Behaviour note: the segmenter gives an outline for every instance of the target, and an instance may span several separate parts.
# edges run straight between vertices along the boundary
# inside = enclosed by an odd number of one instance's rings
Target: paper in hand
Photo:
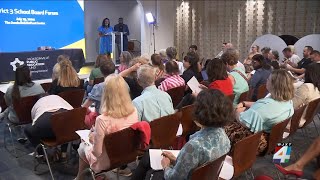
[[[192,91],[192,92],[199,93],[202,89],[198,86],[200,86],[200,84],[197,79],[193,76],[187,83],[187,84]]]
[[[162,170],[163,168],[161,164],[161,161],[163,157],[162,154],[163,151],[167,151],[172,153],[175,157],[177,157],[180,151],[181,150],[169,150],[153,149],[149,149],[150,163],[151,168],[154,170]]]
[[[91,131],[89,130],[79,130],[75,131],[80,137],[84,142],[90,146],[92,146],[92,144],[91,144],[89,139],[89,135]]]

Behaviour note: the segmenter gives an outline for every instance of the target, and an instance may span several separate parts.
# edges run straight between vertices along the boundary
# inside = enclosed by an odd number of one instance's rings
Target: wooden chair
[[[181,115],[180,122],[182,126],[183,130],[182,136],[185,137],[190,134],[191,134],[199,130],[200,128],[195,124],[193,120],[194,120],[193,117],[192,112],[193,114],[194,105],[189,105],[180,109]]]
[[[266,84],[263,84],[259,86],[257,92],[257,100],[264,98],[267,94],[268,90],[267,92]]]
[[[232,155],[232,160],[234,169],[234,173],[233,177],[237,177],[241,175],[242,173],[251,168],[256,160],[256,156],[262,132],[258,132],[243,139],[234,144],[234,149]]]
[[[239,102],[245,101],[249,101],[249,91],[242,93],[239,98]]]
[[[37,95],[33,96],[23,97],[18,100],[13,99],[13,109],[14,109],[19,120],[19,122],[18,123],[14,123],[10,122],[6,123],[6,125],[9,131],[15,157],[17,157],[16,149],[14,143],[13,135],[12,132],[13,128],[19,126],[27,124],[32,123],[31,112],[31,110],[34,105],[37,101],[38,100],[38,96]],[[4,147],[10,152],[7,148],[6,143],[6,135],[4,130]]]
[[[48,82],[46,83],[42,83],[40,84],[46,93],[47,92],[48,92],[52,85],[52,82]]]
[[[65,91],[58,94],[61,97],[68,102],[71,106],[75,108],[80,107],[81,107],[81,106],[85,92],[85,90],[83,89],[75,89],[73,90]]]
[[[95,78],[94,81],[93,85],[98,84],[104,82],[105,78],[106,77],[98,77],[100,78]]]
[[[281,142],[283,138],[283,134],[287,125],[291,118],[289,118],[273,126],[270,133],[268,141],[268,148],[266,154],[270,154],[273,153],[274,150],[277,145],[277,143]]]
[[[82,107],[63,112],[59,112],[55,113],[51,116],[51,123],[52,129],[55,135],[55,139],[41,139],[41,144],[39,144],[35,149],[34,157],[35,156],[38,148],[42,147],[46,160],[52,179],[54,179],[52,171],[46,150],[48,148],[52,148],[79,139],[79,137],[76,133],[75,131],[83,129],[85,129],[85,123],[84,123],[86,112],[86,108]],[[36,170],[36,166],[34,167],[35,169],[33,170]]]
[[[214,161],[208,162],[197,168],[192,172],[191,180],[218,180],[219,176],[223,163],[224,159],[225,159],[226,155],[224,155]]]
[[[110,167],[100,172],[95,172],[91,169],[89,169],[92,177],[94,179],[102,173],[119,167],[135,161],[137,156],[141,155],[141,151],[140,147],[141,141],[140,136],[140,132],[133,129],[129,127],[120,131],[109,134],[105,136],[104,141],[104,145],[108,155],[110,162]],[[119,179],[119,172],[117,168],[117,179]]]
[[[160,148],[165,149],[171,147],[174,143],[179,125],[180,122],[181,112],[177,112],[177,113],[159,118],[154,120],[150,122],[151,132],[151,136],[152,148],[156,148],[154,149]]]
[[[292,137],[292,134],[293,136],[295,132],[299,129],[300,119],[301,119],[304,112],[307,106],[308,105],[304,105],[300,107],[299,108],[294,110],[294,113],[291,119],[290,123],[290,127],[289,132],[286,132],[286,128],[284,133],[283,135],[284,140],[286,138]]]
[[[304,117],[306,121],[301,128],[302,128],[302,129],[308,125],[309,125],[312,121],[314,125],[317,133],[319,137],[319,134],[318,129],[314,121],[314,117],[318,112],[320,100],[320,98],[319,98],[317,99],[316,99],[310,102],[309,103],[307,106],[306,110],[305,117]]]
[[[235,95],[233,94],[231,95],[226,96],[231,100],[232,103],[234,101]]]
[[[174,109],[180,102],[183,98],[185,89],[185,86],[179,86],[181,87],[172,88],[174,89],[169,89],[167,92],[171,97],[173,104]]]

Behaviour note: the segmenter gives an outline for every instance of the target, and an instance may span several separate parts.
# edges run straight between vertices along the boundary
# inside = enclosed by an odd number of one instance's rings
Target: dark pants
[[[45,138],[50,139],[54,139],[55,137],[55,135],[51,127],[51,117],[53,113],[66,111],[65,109],[61,109],[55,112],[46,112],[41,115],[37,120],[34,125],[32,125],[30,124],[26,126],[24,130],[25,134],[31,143],[34,147],[38,146],[41,142],[40,140]],[[62,152],[66,152],[68,147],[68,144],[64,144],[62,145],[61,146],[61,150]],[[43,152],[41,148],[38,148],[38,152],[39,154],[43,154]]]
[[[164,179],[164,171],[160,170],[161,171],[155,171],[151,168],[150,163],[149,151],[147,151],[142,157],[140,160],[139,164],[133,173],[131,180],[139,180],[143,179],[150,180],[160,180]]]

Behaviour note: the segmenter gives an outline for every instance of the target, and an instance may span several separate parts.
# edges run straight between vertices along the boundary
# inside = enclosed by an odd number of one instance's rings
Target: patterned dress
[[[222,128],[218,128],[208,127],[203,129],[202,129],[190,137],[190,139],[181,150],[176,160],[176,165],[166,168],[164,172],[164,178],[167,180],[182,180],[191,178],[192,171],[201,165],[209,161],[212,161],[228,153],[230,149],[230,142],[226,134]]]

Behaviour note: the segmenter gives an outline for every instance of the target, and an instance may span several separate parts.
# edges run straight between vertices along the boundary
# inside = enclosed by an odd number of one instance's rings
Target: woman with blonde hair
[[[76,70],[74,69],[70,60],[68,60],[66,59],[59,62],[60,70],[58,79],[55,79],[52,83],[52,85],[49,91],[47,92],[50,94],[54,94],[56,95],[62,92],[74,89],[82,88],[80,86],[80,80],[78,77]]]
[[[91,128],[91,132],[89,136],[89,139],[93,146],[90,146],[83,142],[80,145],[78,150],[79,156],[79,170],[76,179],[82,179],[82,171],[89,166],[93,171],[97,173],[109,167],[110,163],[106,150],[103,146],[104,142],[104,137],[108,134],[116,132],[126,128],[139,121],[137,111],[132,102],[129,93],[129,89],[124,79],[119,75],[113,74],[106,77],[105,82],[105,86],[102,99],[101,108],[101,115],[97,117],[95,124],[96,125]]]
[[[122,51],[124,52],[121,52],[120,57],[120,63],[121,63],[119,67],[118,68],[119,73],[127,69],[128,69],[130,61],[132,60],[132,56],[131,56],[130,52],[126,51]]]
[[[266,84],[267,88],[271,95],[271,96],[259,100],[255,102],[250,102],[244,101],[238,104],[236,111],[237,120],[224,128],[230,140],[232,145],[233,145],[240,140],[252,134],[260,131],[264,132],[261,138],[258,151],[260,155],[264,154],[267,148],[267,144],[269,134],[271,130],[274,125],[283,121],[291,117],[294,113],[293,104],[292,100],[294,96],[294,91],[293,80],[290,74],[285,70],[275,70],[269,77]]]

